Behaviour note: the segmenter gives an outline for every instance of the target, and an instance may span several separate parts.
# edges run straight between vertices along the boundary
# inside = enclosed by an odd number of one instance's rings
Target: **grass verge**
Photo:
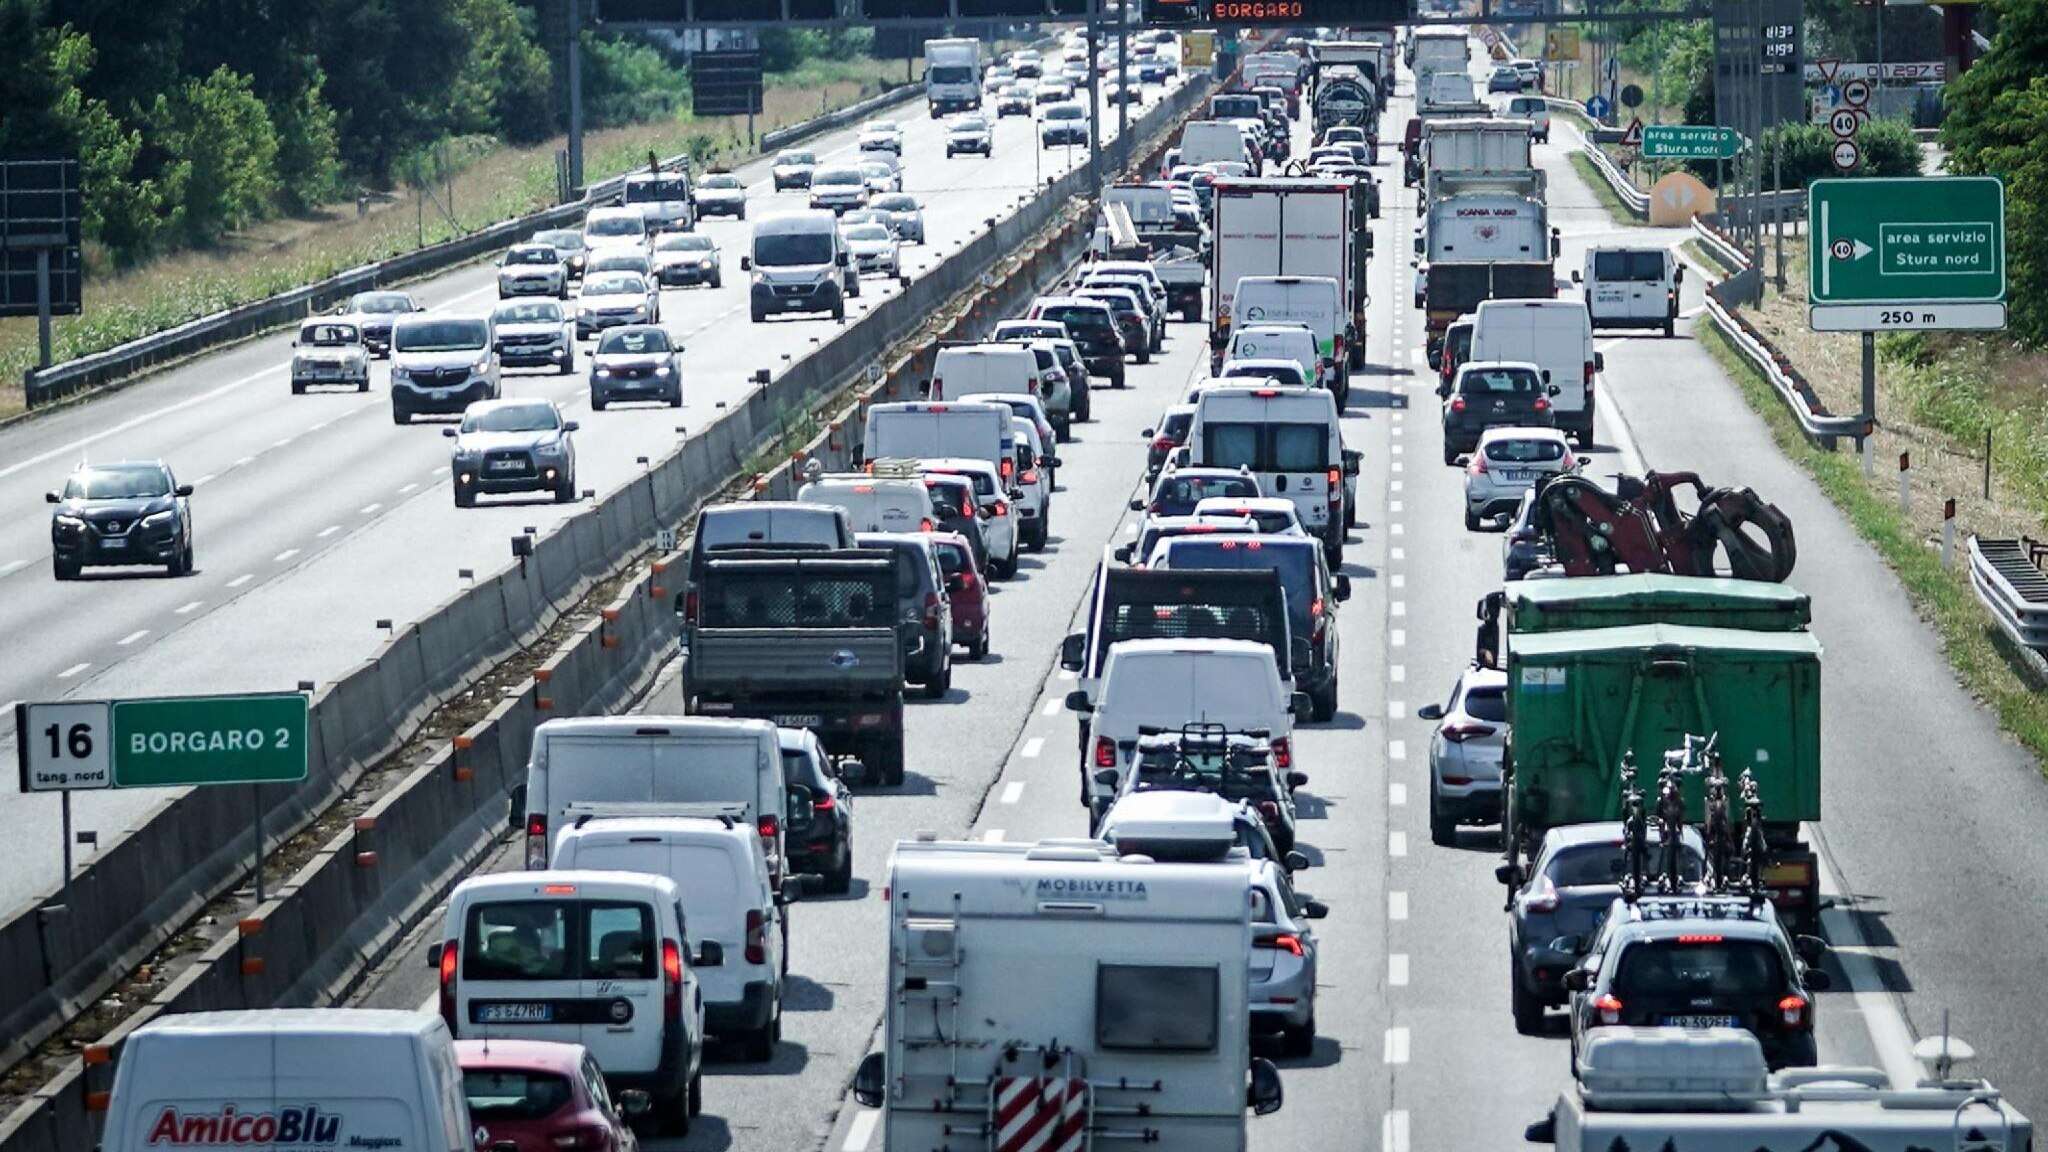
[[[1573,150],[1567,155],[1574,169],[1592,190],[1615,221],[1626,226],[1644,226],[1645,221],[1634,216],[1591,159],[1578,150]]]
[[[1970,587],[1960,540],[1955,570],[1943,569],[1938,551],[1927,546],[1916,529],[1862,478],[1859,458],[1852,452],[1826,453],[1810,445],[1771,387],[1710,323],[1696,328],[1698,342],[1719,362],[1751,407],[1764,419],[1779,450],[1808,474],[1893,570],[1921,617],[1933,626],[1964,688],[1994,711],[2004,728],[2040,760],[2048,761],[2048,696],[2037,692],[2015,661],[2006,637],[1989,618]]]

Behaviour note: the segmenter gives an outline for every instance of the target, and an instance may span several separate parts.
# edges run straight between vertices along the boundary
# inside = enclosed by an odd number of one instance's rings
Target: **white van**
[[[1582,448],[1592,446],[1595,417],[1595,377],[1604,366],[1604,357],[1595,350],[1591,319],[1585,301],[1564,299],[1484,300],[1477,308],[1468,362],[1523,362],[1536,364],[1544,382],[1558,388],[1552,402],[1558,428],[1566,430]]]
[[[682,1135],[701,1108],[701,1064],[705,1001],[696,970],[723,964],[723,946],[711,941],[694,952],[685,933],[679,889],[668,877],[620,871],[507,872],[464,879],[451,893],[439,941],[430,946],[428,960],[438,973],[441,1015],[457,1038],[515,1039],[579,1043],[595,1057],[613,1090],[639,1089],[651,1095],[654,1122],[663,1134]],[[339,1066],[330,1057],[321,1064],[331,1075]]]
[[[1196,166],[1216,162],[1254,163],[1242,129],[1235,124],[1221,120],[1196,120],[1184,124],[1179,143],[1179,165]]]
[[[648,254],[650,250],[650,227],[646,217],[638,207],[600,207],[591,209],[586,215],[583,230],[587,264],[605,255],[618,252]]]
[[[1291,360],[1301,366],[1304,378],[1327,387],[1332,383],[1327,377],[1335,373],[1335,365],[1321,354],[1316,333],[1306,323],[1267,321],[1234,328],[1223,361],[1274,358]]]
[[[392,1152],[471,1152],[475,1136],[453,1040],[441,1017],[411,1011],[295,1008],[163,1014],[135,1031],[121,1046],[99,1148],[129,1152],[157,1149],[246,1152],[250,1149],[388,1149]]]
[[[1683,279],[1683,266],[1672,251],[1662,248],[1592,248],[1587,251],[1583,273],[1575,272],[1572,279],[1580,286],[1593,328],[1661,328],[1664,337],[1672,337],[1679,311],[1679,289]]]
[[[1276,323],[1305,323],[1315,338],[1320,384],[1334,393],[1344,393],[1348,379],[1343,348],[1343,334],[1350,319],[1344,309],[1342,287],[1330,277],[1268,276],[1243,276],[1237,281],[1231,303],[1231,329],[1252,325]]]
[[[512,811],[526,833],[525,866],[532,871],[547,867],[552,833],[571,824],[576,806],[608,805],[615,812],[621,804],[706,804],[705,815],[731,809],[758,829],[773,878],[779,885],[783,858],[782,839],[788,799],[775,724],[766,720],[648,715],[551,719],[534,729],[526,782],[513,788]]]
[[[705,967],[698,975],[703,995],[705,1028],[710,1034],[743,1043],[749,1060],[771,1060],[781,1032],[787,954],[782,926],[785,902],[799,893],[793,877],[780,891],[771,884],[766,859],[753,829],[730,819],[650,816],[582,820],[560,832],[554,846],[551,871],[623,871],[667,877],[680,893],[684,931],[693,942],[717,942],[723,954],[723,964]]]
[[[959,402],[942,403],[904,402],[870,405],[863,433],[862,459],[900,459],[973,458],[999,464],[1005,457],[1011,411],[1005,405]]]
[[[1175,731],[1188,722],[1221,723],[1232,732],[1265,731],[1271,736],[1276,763],[1284,769],[1290,764],[1294,702],[1271,646],[1248,640],[1127,640],[1111,645],[1089,721],[1089,740],[1081,763],[1082,795],[1099,817],[1119,790],[1094,780],[1094,773],[1109,767],[1126,774],[1135,755],[1141,725]]]
[[[694,228],[697,216],[694,191],[688,171],[674,170],[659,173],[641,172],[626,176],[622,188],[622,201],[625,206],[640,211],[653,232],[686,231]]]
[[[822,475],[804,484],[797,494],[798,502],[834,506],[846,510],[855,532],[908,532],[931,531],[934,524],[929,493],[920,480],[887,478],[860,473]]]
[[[749,253],[741,258],[742,269],[751,271],[749,304],[751,321],[761,324],[770,314],[826,312],[838,321],[845,318],[845,300],[860,296],[859,276],[834,214],[824,211],[799,211],[766,219],[754,224]]]
[[[935,358],[928,397],[936,402],[973,393],[993,393],[1039,395],[1041,385],[1036,354],[1029,348],[1013,344],[990,343],[941,347]]]
[[[1346,473],[1355,467],[1343,452],[1336,401],[1327,390],[1297,388],[1220,386],[1204,389],[1196,399],[1196,410],[1187,438],[1192,466],[1250,470],[1257,478],[1262,495],[1287,498],[1295,505],[1299,521],[1310,534],[1322,539],[1332,568],[1341,565],[1346,532]]]

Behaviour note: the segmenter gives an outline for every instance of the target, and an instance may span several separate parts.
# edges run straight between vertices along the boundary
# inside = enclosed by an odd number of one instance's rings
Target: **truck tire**
[[[892,737],[884,737],[873,749],[873,771],[877,779],[886,786],[899,786],[903,783],[905,774],[903,738],[900,732]]]

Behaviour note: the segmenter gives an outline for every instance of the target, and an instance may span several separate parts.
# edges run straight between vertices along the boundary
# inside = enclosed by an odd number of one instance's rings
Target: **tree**
[[[2041,75],[2041,62],[2048,59],[2048,7],[2036,0],[1992,0],[1998,28],[1985,55],[1968,71],[1947,85],[1943,141],[1950,150],[1949,169],[1959,174],[2000,176],[2005,182],[2008,271],[2009,324],[2013,334],[2031,345],[2048,344],[2048,76]]]
[[[204,245],[271,212],[279,190],[276,165],[279,144],[266,109],[247,78],[223,66],[203,80],[188,80],[177,92],[158,97],[148,117],[153,134],[170,160],[164,167],[170,228],[189,244]]]
[[[388,185],[393,165],[400,153],[444,135],[453,118],[450,102],[458,65],[468,50],[463,28],[455,16],[456,0],[305,0],[301,7],[312,26],[315,50],[328,79],[324,89],[337,114],[342,162],[380,185]]]
[[[499,135],[513,143],[528,144],[551,136],[557,124],[552,62],[539,44],[534,13],[507,0],[459,0],[456,14],[468,42],[468,52],[451,97],[451,105],[463,118],[456,131]]]

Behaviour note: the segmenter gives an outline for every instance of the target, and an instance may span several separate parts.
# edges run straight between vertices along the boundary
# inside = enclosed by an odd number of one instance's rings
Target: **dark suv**
[[[1442,407],[1442,461],[1449,466],[1475,450],[1484,431],[1494,427],[1555,427],[1555,414],[1550,400],[1559,391],[1534,364],[1501,362],[1473,362],[1461,367]]]
[[[820,874],[827,892],[842,893],[849,891],[852,874],[852,797],[818,737],[808,729],[779,728],[778,737],[785,780],[790,787],[805,789],[812,802],[812,815],[806,823],[790,823],[785,832],[785,852],[791,872]]]
[[[858,548],[891,551],[896,557],[898,581],[898,630],[902,643],[906,680],[921,685],[927,698],[940,699],[950,690],[952,635],[951,612],[943,577],[930,537],[920,533],[856,533]]]
[[[1755,1034],[1770,1069],[1816,1064],[1813,993],[1828,989],[1832,979],[1818,966],[1827,946],[1818,937],[1791,937],[1770,902],[1741,896],[1644,896],[1632,904],[1616,898],[1588,955],[1563,978],[1568,989],[1574,1076],[1579,1048],[1590,1029],[1608,1026],[1734,1027]]]
[[[87,565],[163,565],[171,576],[189,575],[193,566],[193,530],[189,500],[193,487],[177,483],[169,467],[160,461],[107,463],[82,467],[68,477],[61,490],[46,493],[46,501],[54,506],[51,524],[54,579],[74,580]]]
[[[1056,321],[1064,324],[1081,352],[1089,373],[1109,378],[1112,388],[1120,389],[1125,386],[1125,343],[1119,329],[1119,324],[1109,302],[1062,296],[1037,298],[1030,309],[1029,318]]]

